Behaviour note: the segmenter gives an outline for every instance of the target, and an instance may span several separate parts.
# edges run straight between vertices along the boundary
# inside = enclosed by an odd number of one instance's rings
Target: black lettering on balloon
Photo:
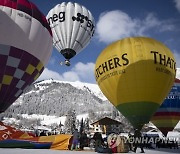
[[[157,56],[155,56],[159,53],[155,51],[152,51],[150,52],[154,54],[154,62],[156,65],[157,61]]]
[[[124,66],[129,64],[129,60],[126,58],[127,54],[128,53],[126,53],[122,55],[122,59],[124,60],[123,66],[124,64]]]
[[[88,17],[81,14],[82,13],[77,13],[77,17],[73,16],[72,19],[73,21],[77,21],[81,23],[84,23],[84,19],[85,21]]]
[[[103,72],[106,73],[104,72],[108,71],[108,67],[107,62],[106,62],[102,64]]]
[[[160,54],[160,53],[156,51],[152,51],[149,53],[152,53],[154,58],[154,64],[158,64],[159,63],[161,65],[163,65],[172,69],[176,71],[176,63],[172,58],[167,56],[167,55]]]
[[[113,63],[111,58],[109,61],[108,59],[108,63],[110,70],[114,68]]]
[[[127,57],[127,53],[122,54],[120,57],[115,57],[108,60],[104,62],[96,68],[96,80],[102,75],[110,70],[112,70],[119,67],[122,67],[123,64],[124,66],[129,64],[129,59]],[[125,73],[125,71],[124,70],[120,70],[119,69],[119,74]],[[112,73],[111,71],[111,76],[116,75],[118,74],[118,73]],[[103,77],[104,79],[104,76]]]
[[[121,66],[120,62],[119,64],[120,60],[118,57],[115,57],[114,60],[114,64],[116,69],[118,66]]]
[[[65,20],[65,12],[59,12],[58,14],[54,14],[50,17],[47,19],[49,24],[50,25],[54,23],[55,22],[59,21],[60,22],[64,22]]]
[[[91,29],[89,30],[93,32],[92,35],[93,37],[95,27],[93,23],[88,17],[81,14],[82,13],[77,13],[77,16],[73,16],[72,19],[73,21],[77,21],[78,22],[83,23],[87,22],[87,27]]]

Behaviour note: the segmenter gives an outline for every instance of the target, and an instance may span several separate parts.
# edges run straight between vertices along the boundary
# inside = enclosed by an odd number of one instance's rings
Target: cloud
[[[180,79],[180,68],[177,68],[176,77],[176,78]]]
[[[175,29],[175,27],[171,22],[171,20],[161,20],[156,17],[155,14],[151,13],[149,13],[144,20],[136,19],[139,20],[138,30],[137,28],[138,34],[144,35],[142,34],[144,34],[149,30],[156,28],[158,28],[158,32],[160,32],[171,31]]]
[[[135,33],[135,29],[137,29],[138,21],[136,20],[134,20],[125,13],[121,11],[115,10],[116,11],[112,11],[104,13],[101,14],[98,22],[97,23],[96,33],[98,34],[99,41],[108,43],[115,40],[119,39],[121,37],[125,37]]]
[[[126,13],[119,10],[113,10],[115,11],[106,12],[102,13],[99,18],[99,21],[97,22],[96,35],[96,36],[100,42],[109,43],[120,39],[125,37],[139,35],[139,36],[146,35],[147,35],[147,32],[153,29],[155,32],[156,30],[162,32],[166,31],[170,31],[174,30],[175,27],[174,26],[171,22],[170,20],[161,20],[156,17],[155,14],[151,13],[147,14],[147,16],[143,19],[137,18],[133,18],[131,17]]]
[[[43,72],[39,77],[37,80],[38,81],[52,78],[58,80],[63,80],[63,77],[58,73],[54,71],[50,70],[47,68],[45,68]]]
[[[176,78],[180,79],[180,60],[179,62],[180,57],[180,53],[177,52],[177,51],[173,51],[175,52],[173,53],[176,61],[176,68],[177,66],[176,74]]]
[[[54,65],[56,61],[56,59],[51,56],[50,61],[49,59],[49,64]]]
[[[175,6],[180,13],[180,0],[174,0],[175,4]]]
[[[70,71],[62,73],[63,74],[60,74],[54,71],[50,70],[47,68],[45,68],[45,69],[38,79],[38,81],[52,78],[52,79],[64,81],[79,81],[84,82],[95,83],[94,72],[94,63],[89,63],[83,64],[85,63],[78,62]]]
[[[180,67],[180,53],[176,52],[174,52],[174,56],[176,61],[176,66],[179,67]]]
[[[62,74],[63,78],[63,80],[68,81],[80,81],[80,79],[77,73],[78,72],[70,71],[68,72],[66,72]]]
[[[89,63],[85,64],[80,62],[76,64],[74,68],[72,68],[72,71],[76,72],[77,74],[80,78],[81,79],[84,81],[95,82],[94,74],[94,70],[95,64],[93,63]]]

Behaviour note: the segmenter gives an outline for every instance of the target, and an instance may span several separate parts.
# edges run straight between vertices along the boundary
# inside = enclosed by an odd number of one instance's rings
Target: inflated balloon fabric
[[[160,42],[150,38],[142,37],[133,37],[129,38],[126,38],[113,43],[106,47],[101,53],[97,59],[95,66],[95,74],[96,80],[100,88],[109,101],[129,120],[134,127],[139,129],[146,123],[148,123],[151,117],[155,112],[161,104],[169,92],[174,82],[175,76],[176,67],[176,63],[174,57],[172,53],[165,45]]]
[[[45,64],[47,64],[48,60],[51,55],[52,51],[52,33],[47,21],[45,17],[38,9],[34,4],[26,0],[0,0],[0,17],[1,21],[0,28],[0,113],[6,110],[22,93],[32,82],[36,80],[43,71]]]

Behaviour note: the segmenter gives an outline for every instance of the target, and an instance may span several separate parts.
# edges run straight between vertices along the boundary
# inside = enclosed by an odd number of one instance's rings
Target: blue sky
[[[38,80],[51,78],[59,80],[72,81],[80,81],[84,82],[95,83],[94,72],[94,66],[96,59],[102,50],[109,44],[114,41],[121,39],[125,37],[134,36],[144,36],[151,37],[162,42],[168,46],[174,54],[177,62],[177,67],[180,68],[180,4],[180,0],[77,0],[73,1],[85,6],[86,8],[90,10],[92,14],[95,19],[96,25],[95,34],[88,46],[80,53],[71,59],[71,67],[61,66],[59,63],[65,59],[54,47],[53,50],[52,55],[43,73]],[[54,6],[63,2],[69,2],[65,0],[64,1],[56,0],[29,0],[34,3],[35,3],[42,13],[46,16],[48,13]],[[177,73],[177,77],[180,78],[180,69],[178,69]]]

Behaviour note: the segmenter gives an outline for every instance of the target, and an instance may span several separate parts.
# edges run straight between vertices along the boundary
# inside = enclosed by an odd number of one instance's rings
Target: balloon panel
[[[4,8],[4,9],[8,9],[9,8],[9,11],[8,15],[9,15],[10,17],[13,12],[10,11],[16,10],[19,11],[18,14],[18,16],[24,17],[23,16],[28,20],[32,20],[27,17],[31,16],[32,17],[39,21],[49,32],[51,34],[52,34],[51,30],[49,26],[45,17],[32,2],[30,2],[27,0],[18,0],[18,3],[17,0],[1,0],[0,2],[0,6],[3,6],[8,7],[8,8]],[[28,15],[30,16],[26,16],[21,14],[22,13],[26,13]],[[3,10],[4,12],[6,11],[4,10]],[[20,13],[20,11],[22,12]]]
[[[71,58],[77,54],[84,48],[87,46],[90,40],[93,35],[95,27],[95,24],[94,19],[91,13],[88,9],[83,6],[78,4],[79,3],[73,3],[69,2],[67,3],[63,2],[63,3],[57,5],[52,9],[51,9],[46,17],[52,30],[53,34],[53,41],[54,45],[59,52],[67,59]],[[70,53],[68,50],[71,49]]]
[[[44,15],[40,13],[36,7],[31,3],[26,0],[15,1],[7,0],[3,0],[1,1],[0,2],[0,16],[1,20],[0,31],[1,35],[0,36],[0,44],[10,45],[12,46],[26,51],[38,58],[45,65],[48,61],[52,51],[52,33]]]
[[[156,127],[162,131],[162,133],[166,134],[169,132],[167,131],[172,131],[179,121],[180,119],[180,80],[178,79],[176,79],[172,88],[169,94],[165,99],[163,103],[160,107],[156,112],[152,118],[151,121]]]
[[[52,33],[50,28],[45,17],[37,8],[34,4],[26,0],[20,0],[16,1],[12,0],[0,0],[0,16],[1,20],[0,29],[0,79],[0,113],[6,110],[20,95],[33,81],[35,81],[42,72],[44,68],[45,64],[47,64],[49,58],[52,52]]]
[[[105,49],[102,52],[99,56],[96,62],[95,68],[95,72],[96,80],[100,88],[104,94],[113,105],[136,127],[142,127],[143,124],[148,122],[150,118],[160,105],[170,90],[174,80],[175,76],[175,61],[173,56],[170,50],[166,46],[159,42],[153,39],[149,38],[139,37],[134,38],[126,38],[111,44]]]
[[[0,112],[2,112],[6,110],[22,93],[29,85],[37,79],[42,72],[44,68],[44,65],[35,57],[27,52],[20,49],[15,48],[15,47],[4,45],[0,45],[0,62],[1,60],[0,67],[0,99]]]

